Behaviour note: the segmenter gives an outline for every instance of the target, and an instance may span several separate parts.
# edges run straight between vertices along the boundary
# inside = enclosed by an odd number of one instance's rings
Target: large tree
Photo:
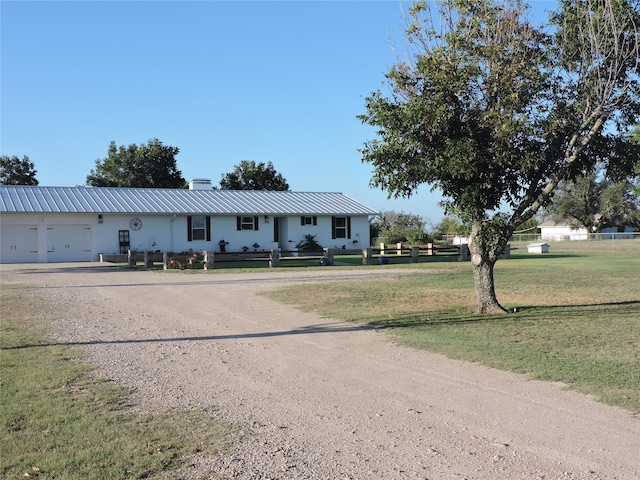
[[[234,166],[234,170],[231,173],[223,174],[220,183],[221,190],[258,190],[281,191],[289,191],[289,186],[283,176],[274,169],[272,162],[265,163],[263,162],[257,163],[254,161],[243,160],[239,164]]]
[[[177,168],[176,157],[179,151],[178,147],[166,146],[158,139],[150,139],[147,144],[123,146],[117,147],[114,141],[110,142],[107,158],[95,161],[96,166],[87,177],[87,185],[97,187],[167,188],[185,188],[186,182],[181,173]]]
[[[633,175],[635,182],[634,193],[640,196],[640,154],[638,154],[635,159],[635,162],[633,166]],[[640,150],[640,123],[637,123],[632,131],[629,136],[629,139],[631,143],[638,147],[638,150]]]
[[[22,160],[15,156],[6,156],[4,155],[0,157],[0,184],[5,185],[30,185],[37,186],[39,182],[36,178],[36,171],[33,163],[31,163],[28,156],[23,156]]]
[[[638,0],[560,0],[558,11],[550,18],[553,28],[548,32],[531,24],[526,7],[517,0],[444,0],[433,13],[428,2],[413,3],[407,18],[408,59],[400,59],[385,77],[392,94],[387,98],[379,91],[366,98],[366,114],[360,120],[377,128],[377,138],[364,144],[362,159],[375,167],[371,185],[388,191],[389,196],[408,196],[424,182],[441,191],[447,211],[471,222],[470,249],[475,284],[477,313],[505,312],[496,297],[493,273],[495,264],[516,227],[534,216],[548,201],[558,184],[594,167],[597,149],[619,136],[637,120],[640,109],[638,85],[638,27],[640,20]]]

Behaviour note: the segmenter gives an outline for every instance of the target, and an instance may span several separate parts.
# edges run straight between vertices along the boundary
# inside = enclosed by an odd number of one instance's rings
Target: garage
[[[2,225],[0,240],[0,263],[33,263],[38,261],[38,256],[37,225]]]
[[[47,228],[47,262],[91,261],[91,227],[87,225],[49,225]]]

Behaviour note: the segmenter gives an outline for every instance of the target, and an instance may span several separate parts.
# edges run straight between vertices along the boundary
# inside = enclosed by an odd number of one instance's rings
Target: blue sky
[[[402,37],[402,1],[375,1],[6,1],[0,2],[1,56],[0,154],[29,158],[35,165],[40,186],[83,186],[97,159],[105,159],[110,140],[118,145],[141,144],[153,138],[180,149],[176,162],[185,179],[210,178],[215,185],[242,160],[271,161],[295,191],[339,191],[375,209],[410,212],[436,224],[444,214],[437,204],[441,197],[426,185],[408,200],[388,200],[386,192],[370,188],[371,166],[361,162],[358,150],[375,135],[372,128],[364,125],[355,117],[364,112],[364,98],[383,86],[384,74],[396,60],[392,39]],[[538,6],[553,7],[549,2],[541,1]]]

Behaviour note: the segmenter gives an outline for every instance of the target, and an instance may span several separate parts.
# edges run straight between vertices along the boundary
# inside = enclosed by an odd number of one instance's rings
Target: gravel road
[[[136,388],[135,400],[143,411],[200,407],[221,419],[239,424],[243,435],[227,454],[214,458],[197,458],[179,473],[186,479],[545,479],[640,479],[640,418],[628,411],[599,404],[590,397],[563,389],[562,385],[531,380],[525,377],[394,345],[387,333],[302,312],[259,295],[262,291],[290,283],[352,280],[373,275],[398,276],[417,273],[387,269],[353,270],[330,267],[301,272],[281,271],[235,274],[193,274],[189,272],[131,271],[93,264],[1,265],[2,285],[17,283],[35,286],[53,302],[60,318],[52,325],[56,342],[75,342],[88,351],[99,375]]]

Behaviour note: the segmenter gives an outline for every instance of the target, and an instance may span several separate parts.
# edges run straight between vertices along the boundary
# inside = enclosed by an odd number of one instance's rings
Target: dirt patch
[[[55,304],[60,319],[54,323],[57,341],[81,344],[100,368],[98,374],[136,389],[135,399],[142,410],[201,408],[217,417],[241,425],[243,437],[229,453],[219,458],[193,458],[193,464],[181,471],[184,478],[293,479],[499,479],[640,479],[640,420],[627,411],[599,404],[589,397],[549,383],[394,345],[385,333],[299,311],[256,294],[286,283],[355,279],[377,275],[421,274],[420,270],[355,270],[328,268],[299,272],[287,271],[215,275],[174,272],[129,271],[89,264],[73,265],[2,266],[2,284],[21,283],[36,286]]]

